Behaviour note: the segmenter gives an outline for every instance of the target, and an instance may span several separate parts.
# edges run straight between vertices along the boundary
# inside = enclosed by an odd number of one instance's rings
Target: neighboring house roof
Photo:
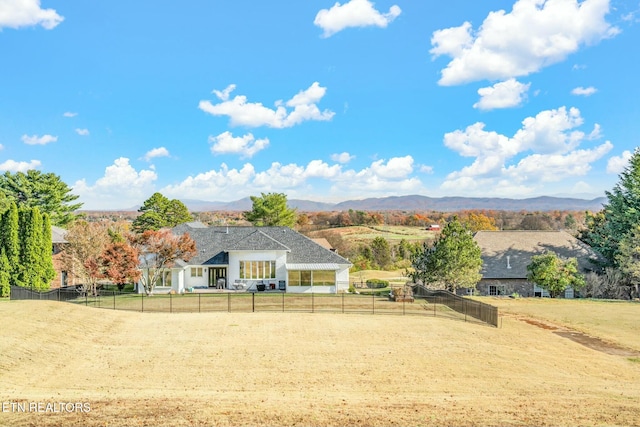
[[[311,240],[323,247],[330,250],[333,250],[333,248],[326,238],[313,238]]]
[[[68,230],[55,226],[51,226],[52,242],[54,244],[64,243],[68,243],[65,238],[67,231]]]
[[[483,264],[482,271],[483,279],[522,279],[527,277],[527,267],[530,263],[532,256],[541,254],[547,251],[552,251],[564,258],[577,258],[580,269],[584,272],[593,270],[596,266],[592,261],[599,261],[599,256],[587,245],[564,231],[478,231],[473,237],[481,249]]]
[[[351,265],[349,261],[334,252],[323,247],[307,237],[287,227],[278,226],[270,227],[237,226],[193,227],[190,223],[178,225],[172,229],[174,234],[181,234],[188,233],[196,244],[197,254],[184,265],[219,264],[228,264],[228,251],[286,251],[286,265],[313,265],[318,264]]]

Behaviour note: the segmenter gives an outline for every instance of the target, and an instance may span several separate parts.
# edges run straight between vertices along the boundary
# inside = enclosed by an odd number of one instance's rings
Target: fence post
[[[200,314],[201,310],[201,295],[202,294],[198,293],[198,311]]]
[[[170,299],[170,313],[172,313],[172,296],[171,292],[169,293]]]
[[[141,312],[144,312],[144,292],[140,295],[142,296],[141,301]]]
[[[468,306],[466,300],[463,300],[463,309],[465,316],[465,322],[467,322],[467,316]]]
[[[312,288],[312,313],[314,313],[314,308],[315,310],[314,303],[314,293]]]
[[[114,289],[113,294],[114,311],[116,308],[116,293]]]
[[[88,292],[85,291],[85,306],[88,306]]]
[[[345,295],[346,294],[342,293],[342,314],[344,314],[344,301]]]
[[[284,314],[285,310],[285,295],[283,291],[282,296],[282,311]]]
[[[375,296],[373,290],[372,293],[372,314],[375,314]]]
[[[228,295],[228,311],[230,314],[231,310],[231,301],[230,303],[231,298],[231,294],[230,293],[226,294]]]
[[[255,312],[255,292],[252,292],[252,312]]]

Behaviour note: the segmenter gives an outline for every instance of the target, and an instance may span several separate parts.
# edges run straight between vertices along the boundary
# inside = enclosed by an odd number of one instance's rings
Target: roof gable
[[[259,230],[256,230],[225,247],[226,251],[249,251],[263,250],[270,251],[268,250],[290,251],[289,248]]]

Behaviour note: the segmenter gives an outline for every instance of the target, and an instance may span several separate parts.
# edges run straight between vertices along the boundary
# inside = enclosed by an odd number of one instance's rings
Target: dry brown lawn
[[[184,314],[123,312],[45,301],[13,301],[1,304],[2,334],[0,338],[0,400],[3,404],[0,420],[1,426],[149,426],[270,425],[327,426],[415,426],[420,425],[511,426],[640,425],[640,359],[593,350],[529,321],[534,314],[518,313],[519,308],[502,303],[507,314],[498,328],[435,317],[292,313],[220,313]],[[80,402],[90,405],[90,412],[52,413],[5,410],[10,403],[53,405],[57,402]],[[640,318],[640,305],[627,304],[636,312],[636,320]],[[621,343],[632,349],[637,346],[637,341]]]

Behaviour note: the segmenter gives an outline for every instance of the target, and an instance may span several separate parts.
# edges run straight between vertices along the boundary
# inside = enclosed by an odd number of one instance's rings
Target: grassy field
[[[424,227],[393,226],[385,225],[377,225],[375,226],[355,226],[331,228],[323,231],[329,231],[340,234],[344,240],[357,243],[360,242],[368,242],[377,237],[383,237],[391,244],[397,244],[400,240],[404,239],[410,242],[432,240],[436,237],[436,232],[426,230]],[[311,232],[309,236],[313,236],[319,232]]]
[[[539,326],[536,322],[579,327],[585,332],[602,335],[628,348],[638,348],[638,331],[631,319],[640,319],[640,303],[610,303],[602,310],[595,303],[576,301],[482,299],[500,305],[505,314],[500,329],[436,317],[298,313],[142,313],[99,309],[66,303],[38,301],[12,301],[0,304],[3,332],[0,336],[0,426],[151,426],[269,425],[327,426],[488,425],[511,426],[623,426],[640,425],[640,356],[617,356],[591,349]],[[84,411],[46,413],[46,403],[55,411],[55,403],[80,402]],[[41,404],[42,412],[11,410],[11,404]],[[599,320],[607,319],[627,332],[611,333]]]

